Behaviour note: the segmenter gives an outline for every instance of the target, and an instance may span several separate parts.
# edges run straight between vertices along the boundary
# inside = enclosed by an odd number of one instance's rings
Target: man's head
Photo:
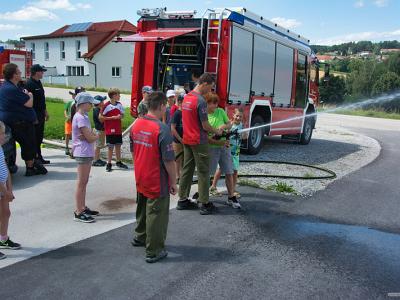
[[[147,100],[149,95],[153,93],[153,90],[151,86],[143,86],[142,89],[142,93],[143,99]]]
[[[3,75],[5,80],[7,80],[11,81],[16,84],[17,83],[21,81],[21,72],[16,64],[10,63],[8,63],[3,66]]]
[[[120,90],[117,88],[110,88],[108,92],[108,97],[109,95],[110,100],[115,101],[119,101],[120,99]]]
[[[215,86],[215,80],[213,76],[209,73],[205,73],[201,75],[199,79],[198,84],[195,89],[197,92],[203,95],[210,93]]]
[[[148,100],[148,107],[149,113],[153,114],[155,116],[159,119],[161,119],[163,115],[164,115],[166,111],[166,107],[167,99],[165,95],[165,94],[160,91],[158,91],[151,93],[148,97],[147,102]]]
[[[192,69],[191,72],[192,81],[196,83],[197,83],[199,79],[202,74],[201,70],[199,69]]]
[[[42,66],[38,64],[33,64],[31,68],[31,77],[32,77],[39,80],[43,78],[43,74],[48,70]]]

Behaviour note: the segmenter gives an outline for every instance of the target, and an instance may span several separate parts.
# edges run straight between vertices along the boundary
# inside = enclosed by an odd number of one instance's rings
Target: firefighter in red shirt
[[[206,73],[200,76],[198,83],[194,90],[185,96],[182,106],[183,142],[184,152],[184,164],[180,179],[179,198],[177,209],[180,210],[197,208],[197,205],[188,199],[190,192],[195,166],[197,169],[199,201],[201,203],[200,214],[205,215],[211,214],[215,208],[213,204],[209,201],[209,188],[210,184],[209,165],[208,134],[209,132],[220,136],[223,130],[214,128],[209,124],[208,120],[207,105],[203,96],[210,92],[213,88],[215,84],[215,80],[211,74]]]
[[[172,144],[173,138],[167,125],[163,124],[160,120],[166,111],[166,96],[161,92],[153,92],[148,99],[148,114],[136,120],[131,130],[131,146],[135,169],[135,175],[137,194],[137,204],[136,217],[137,223],[135,231],[135,236],[132,242],[133,246],[146,246],[146,262],[152,263],[166,257],[165,242],[167,231],[169,215],[170,193],[175,195],[177,191],[176,180],[175,161],[175,157]]]

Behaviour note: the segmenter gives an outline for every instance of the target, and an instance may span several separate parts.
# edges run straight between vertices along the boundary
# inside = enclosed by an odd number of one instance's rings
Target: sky
[[[145,8],[167,7],[170,11],[183,10],[196,10],[200,16],[206,8],[237,7],[244,7],[297,33],[311,40],[311,44],[330,45],[352,41],[369,40],[375,41],[392,40],[400,40],[400,0],[309,0],[305,1],[287,0],[244,0],[240,1],[206,0],[189,1],[175,0],[164,1],[106,0],[0,0],[0,40],[15,39],[25,36],[48,34],[65,25],[75,23],[108,21],[126,19],[135,25],[138,19],[137,10]]]

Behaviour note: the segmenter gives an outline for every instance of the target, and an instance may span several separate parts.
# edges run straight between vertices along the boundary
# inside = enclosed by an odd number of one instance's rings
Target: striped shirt
[[[6,162],[5,163],[5,158],[3,150],[1,146],[0,147],[0,183],[6,184],[9,174]]]

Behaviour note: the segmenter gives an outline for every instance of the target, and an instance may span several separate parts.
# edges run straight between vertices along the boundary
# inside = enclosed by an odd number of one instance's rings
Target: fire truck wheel
[[[264,135],[265,131],[263,127],[259,129],[250,131],[248,139],[248,146],[247,153],[251,155],[253,155],[258,154],[263,147],[264,141]],[[252,118],[251,125],[251,127],[259,126],[265,124],[264,120],[261,116],[257,115]]]
[[[312,118],[306,118],[306,119],[303,126],[303,132],[300,136],[300,140],[299,143],[303,145],[305,145],[309,144],[310,141],[312,136],[314,124],[314,119]]]

